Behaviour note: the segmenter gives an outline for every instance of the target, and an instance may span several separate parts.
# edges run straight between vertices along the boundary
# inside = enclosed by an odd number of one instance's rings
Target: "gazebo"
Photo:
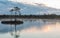
[[[18,38],[20,36],[16,34],[17,31],[16,26],[24,23],[22,22],[24,21],[19,20],[18,21],[16,17],[14,19],[13,21],[11,17],[10,20],[6,21],[1,21],[2,24],[8,24],[6,25],[10,24],[11,26],[14,25],[15,29],[14,27],[15,31],[15,38]],[[17,12],[18,12],[20,16],[21,14],[19,10],[21,9],[17,7],[15,7],[9,11],[12,13],[14,10],[15,16],[16,16]]]

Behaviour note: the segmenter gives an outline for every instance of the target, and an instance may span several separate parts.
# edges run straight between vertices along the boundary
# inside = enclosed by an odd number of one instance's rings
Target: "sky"
[[[15,1],[20,2],[31,4],[35,5],[34,4],[34,3],[38,3],[41,4],[41,3],[46,5],[46,6],[55,8],[60,9],[60,0],[9,0],[12,1],[17,2]]]

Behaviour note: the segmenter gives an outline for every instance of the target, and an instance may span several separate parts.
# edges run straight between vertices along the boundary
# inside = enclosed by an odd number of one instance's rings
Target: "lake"
[[[60,20],[57,19],[23,19],[23,22],[24,22],[23,24],[20,25],[17,25],[17,32],[16,33],[18,35],[19,35],[17,38],[60,38]],[[12,28],[11,25],[2,24],[0,23],[0,38],[15,38],[14,25],[12,25]],[[5,20],[9,20],[9,19],[5,19]],[[22,20],[22,19],[18,19],[18,20]],[[0,21],[1,22],[1,20]],[[4,19],[3,19],[4,20]]]

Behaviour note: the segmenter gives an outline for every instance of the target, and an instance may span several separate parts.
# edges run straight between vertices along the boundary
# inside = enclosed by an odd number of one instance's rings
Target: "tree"
[[[16,7],[15,7],[9,11],[12,12],[14,11],[15,13],[19,13],[19,15],[21,15],[20,8]]]

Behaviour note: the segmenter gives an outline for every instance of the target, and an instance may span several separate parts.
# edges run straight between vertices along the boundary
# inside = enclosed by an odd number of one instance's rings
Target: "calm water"
[[[23,20],[24,23],[23,24],[17,26],[17,35],[19,35],[19,38],[60,38],[60,20],[56,20],[56,19],[30,19],[28,20],[28,19]],[[13,28],[11,28],[11,26],[10,25],[5,25],[0,23],[0,38],[14,38],[14,31],[13,30],[14,30],[14,26],[12,26]],[[11,30],[12,29],[12,30]]]

